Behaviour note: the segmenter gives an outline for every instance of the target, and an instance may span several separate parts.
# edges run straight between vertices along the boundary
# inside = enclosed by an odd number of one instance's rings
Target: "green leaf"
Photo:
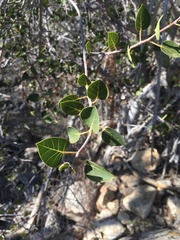
[[[92,84],[91,83],[91,82],[87,76],[83,73],[78,79],[78,83],[79,85],[84,87],[84,86]]]
[[[63,112],[64,111],[66,114],[71,115],[78,115],[80,112],[84,107],[78,100],[79,99],[78,95],[75,95],[71,94],[73,95],[68,95],[64,97],[64,98],[60,100],[59,105]]]
[[[105,143],[111,146],[120,146],[125,144],[125,141],[123,137],[116,131],[115,130],[108,127],[106,127],[104,131],[102,133],[102,138]]]
[[[65,102],[70,100],[74,100],[77,101],[79,97],[77,96],[79,95],[71,94],[73,95],[68,95],[61,99],[59,103]]]
[[[77,142],[78,141],[80,137],[80,133],[79,132],[76,128],[72,127],[68,127],[68,130],[67,128],[70,143],[72,143],[72,144]]]
[[[100,125],[99,118],[99,114],[96,107],[87,107],[85,108],[81,111],[80,116],[82,120],[84,123],[85,124],[91,129],[92,129],[93,132],[97,134],[99,131]]]
[[[28,97],[27,100],[34,102],[38,102],[40,99],[39,94],[35,93],[31,93]]]
[[[59,166],[58,170],[62,171],[68,168],[71,168],[71,166],[69,162],[65,162]]]
[[[100,100],[104,100],[108,98],[109,94],[109,91],[106,85],[103,81],[99,80],[98,80],[94,82],[89,85],[87,92],[87,94],[90,99],[94,99],[99,98]]]
[[[173,57],[176,58],[180,57],[180,47],[176,42],[167,40],[168,41],[163,42],[160,47],[162,52],[169,56],[169,57]]]
[[[111,51],[116,50],[116,45],[118,44],[120,37],[119,33],[113,32],[108,32],[108,47]]]
[[[58,170],[61,171],[66,170],[64,169],[70,168],[70,170],[74,172],[75,173],[76,173],[72,166],[69,162],[65,162],[59,166]]]
[[[60,107],[62,110],[64,112],[69,115],[78,115],[84,107],[80,102],[76,101],[62,101],[64,102],[60,102]]]
[[[89,40],[86,44],[86,50],[89,55],[91,52],[91,44]]]
[[[59,166],[62,160],[64,153],[69,146],[70,144],[68,140],[61,138],[54,137],[52,138],[48,138],[36,143],[37,149],[38,147],[38,152],[41,159],[44,163],[50,167],[54,167],[54,168]]]
[[[148,28],[150,25],[151,21],[151,17],[149,11],[145,8],[143,4],[142,3],[139,9],[136,17],[135,24],[136,29],[138,32]]]
[[[156,26],[155,31],[157,41],[159,41],[160,37],[160,24],[161,20],[164,15],[162,15],[159,19]]]
[[[85,172],[86,176],[91,180],[96,182],[100,182],[101,183],[106,182],[113,179],[114,178],[116,177],[111,173],[108,171],[103,167],[89,160],[87,162],[86,160]]]

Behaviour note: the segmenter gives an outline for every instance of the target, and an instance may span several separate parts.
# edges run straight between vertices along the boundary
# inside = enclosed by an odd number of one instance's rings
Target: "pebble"
[[[152,153],[151,148],[147,148],[147,149],[140,151],[137,152],[133,157],[131,161],[133,167],[137,170],[141,172],[149,171],[153,171],[154,170],[159,166],[160,162],[160,156],[157,149],[154,148]],[[151,155],[153,155],[153,158],[151,162],[151,159]]]
[[[129,224],[131,220],[129,215],[127,215],[129,214],[124,211],[119,211],[117,215],[117,219],[124,225],[125,225]]]
[[[169,239],[175,240],[179,240],[180,238],[180,233],[176,231],[167,229],[163,229],[161,230],[156,230],[142,233],[139,239],[140,240],[171,240]]]
[[[126,210],[130,211],[144,219],[148,216],[151,210],[152,205],[154,202],[156,194],[156,190],[155,188],[148,185],[141,185],[134,189],[134,190],[130,195],[126,196],[123,200],[123,204]]]
[[[114,217],[109,219],[105,219],[102,221],[98,221],[94,222],[93,227],[94,225],[94,231],[92,232],[89,231],[83,239],[86,240],[92,240],[93,238],[107,240],[115,239],[120,238],[123,234],[125,230],[125,229],[121,223]]]
[[[167,205],[169,209],[169,210],[171,216],[176,218],[176,217],[180,215],[180,199],[176,196],[169,196],[167,200]]]

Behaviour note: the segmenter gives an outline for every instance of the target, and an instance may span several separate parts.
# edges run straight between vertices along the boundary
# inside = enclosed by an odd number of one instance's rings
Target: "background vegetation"
[[[44,210],[40,212],[42,218],[31,223],[38,230],[42,228],[43,222],[46,217],[55,191],[65,184],[70,184],[78,179],[83,179],[84,175],[78,163],[75,167],[78,175],[65,172],[61,174],[56,170],[49,169],[39,160],[35,143],[46,137],[55,136],[67,136],[66,130],[67,126],[74,126],[82,130],[82,123],[75,117],[70,117],[63,113],[58,105],[59,100],[68,94],[75,94],[84,95],[84,88],[77,85],[77,79],[84,71],[84,66],[82,52],[82,42],[77,13],[70,1],[50,0],[21,1],[11,0],[6,0],[0,2],[0,115],[0,217],[2,233],[4,235],[25,225],[31,212],[31,204],[37,193],[42,192],[45,200],[41,202]],[[176,1],[128,1],[114,0],[84,1],[78,0],[77,5],[81,11],[85,42],[90,41],[92,53],[87,55],[87,66],[89,78],[93,80],[101,79],[107,84],[110,92],[109,98],[98,105],[102,125],[110,125],[124,136],[126,144],[123,148],[108,148],[98,139],[89,142],[81,157],[85,159],[90,158],[111,170],[116,175],[121,174],[110,165],[110,157],[116,152],[124,152],[126,160],[129,153],[149,147],[158,149],[163,161],[157,173],[165,177],[171,171],[177,175],[180,155],[180,107],[179,103],[180,97],[180,58],[170,58],[161,52],[158,47],[148,44],[135,48],[133,54],[134,66],[129,60],[127,54],[127,47],[138,42],[138,33],[135,28],[135,16],[141,3],[145,5],[151,14],[152,18],[151,25],[143,34],[143,39],[153,34],[157,22],[162,14],[164,14],[161,24],[161,28],[165,27],[179,17],[179,8]],[[116,51],[113,55],[109,51],[103,52],[107,47],[107,35],[109,31],[120,33],[120,40]],[[161,34],[163,39],[173,40],[179,44],[180,34],[178,26],[173,26]],[[36,230],[26,226],[30,234]],[[83,137],[75,147],[79,147],[83,142]],[[16,219],[19,214],[22,221]]]

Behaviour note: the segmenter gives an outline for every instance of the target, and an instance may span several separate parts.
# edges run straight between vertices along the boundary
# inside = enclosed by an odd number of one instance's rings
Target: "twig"
[[[83,55],[84,71],[85,75],[88,76],[87,64],[86,53],[85,43],[83,29],[82,18],[81,13],[78,7],[77,8],[77,4],[72,0],[70,0],[68,1],[72,4],[76,11],[78,15],[79,23],[80,31],[81,35],[82,47]]]
[[[131,51],[134,47],[135,48],[143,44],[152,40],[156,35],[157,34],[153,34],[153,35],[146,39],[138,42],[138,43],[131,46],[130,49]],[[165,27],[160,30],[160,34],[161,33],[174,25],[175,25],[179,22],[177,21],[180,21],[180,17],[177,18],[177,19]]]
[[[44,186],[42,186],[40,190],[36,199],[34,207],[30,215],[29,219],[25,225],[25,226],[22,227],[13,233],[9,234],[6,235],[6,238],[9,239],[13,239],[24,233],[25,233],[31,230],[32,226],[34,222],[38,212],[41,204],[44,191]]]
[[[116,50],[108,52],[103,52],[105,51],[101,52],[91,52],[91,54],[96,55],[100,55],[98,54],[105,55],[109,55],[119,53],[123,53],[121,52],[125,53],[126,51],[122,49],[118,50]]]
[[[84,36],[83,28],[82,19],[81,13],[78,7],[77,8],[77,4],[72,0],[70,0],[68,1],[72,4],[76,11],[78,15],[80,31],[81,35],[82,46],[83,56],[84,72],[87,77],[88,75],[87,65],[86,50]],[[75,158],[76,159],[78,159],[80,153],[85,147],[89,141],[91,137],[92,133],[92,131],[89,131],[89,132],[85,141],[78,151],[77,152]],[[88,98],[88,105],[91,106],[92,106],[92,102],[90,98]]]
[[[178,187],[172,186],[169,184],[165,182],[162,182],[159,180],[149,178],[148,176],[143,174],[136,170],[125,161],[124,160],[124,164],[126,164],[127,168],[131,171],[134,176],[138,177],[144,182],[152,186],[158,188],[156,189],[160,191],[163,190],[168,190],[173,192],[177,192],[180,193],[180,188]]]

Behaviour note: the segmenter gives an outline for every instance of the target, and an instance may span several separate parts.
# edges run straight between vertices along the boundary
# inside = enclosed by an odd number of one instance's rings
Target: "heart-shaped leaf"
[[[168,41],[163,42],[161,45],[161,51],[170,57],[172,57],[176,58],[180,57],[180,47],[176,42],[167,40]]]
[[[136,17],[135,24],[136,29],[138,32],[148,28],[150,25],[151,21],[151,17],[149,12],[142,3],[139,9]]]
[[[87,161],[86,162],[85,171],[85,175],[91,180],[96,182],[100,182],[101,183],[106,182],[113,179],[114,177],[115,179],[115,176],[103,167],[89,160]]]
[[[158,21],[155,29],[156,38],[159,42],[160,36],[160,23],[163,16],[163,14],[159,19]]]
[[[71,115],[78,115],[80,112],[84,107],[79,101],[79,99],[78,95],[77,95],[71,94],[73,95],[68,95],[63,98],[59,101],[59,105],[63,112],[64,111],[66,114]]]
[[[108,32],[108,48],[112,51],[116,50],[116,45],[118,44],[120,37],[119,33],[113,32]]]
[[[97,134],[99,131],[100,124],[99,119],[99,114],[96,107],[87,107],[85,108],[81,111],[80,116],[83,122],[91,129],[92,129],[93,132]]]
[[[80,86],[84,86],[92,84],[91,83],[91,82],[87,76],[83,73],[78,79],[78,83]]]
[[[50,167],[54,167],[54,168],[59,166],[62,160],[64,153],[69,146],[70,145],[69,141],[63,138],[59,138],[53,137],[52,138],[48,138],[36,143],[37,149],[38,147],[38,152],[41,159],[44,163]]]
[[[125,144],[125,141],[123,137],[116,131],[115,130],[108,127],[106,127],[102,133],[102,138],[105,143],[111,146],[120,146]]]
[[[109,91],[106,85],[103,81],[99,80],[98,80],[94,82],[89,85],[87,92],[88,97],[91,99],[95,99],[99,98],[100,100],[104,100],[108,98],[109,94]]]
[[[79,132],[76,128],[72,127],[68,127],[67,131],[68,129],[68,134],[70,143],[72,143],[72,144],[77,142],[78,141],[80,137],[80,133]]]
[[[80,112],[84,107],[80,102],[71,100],[66,100],[68,101],[60,101],[60,104],[59,102],[60,107],[62,110],[64,112],[69,115],[78,115]]]
[[[73,95],[68,95],[63,98],[59,101],[59,104],[63,102],[70,101],[71,100],[78,101],[78,97],[79,99],[78,95],[72,94]]]

